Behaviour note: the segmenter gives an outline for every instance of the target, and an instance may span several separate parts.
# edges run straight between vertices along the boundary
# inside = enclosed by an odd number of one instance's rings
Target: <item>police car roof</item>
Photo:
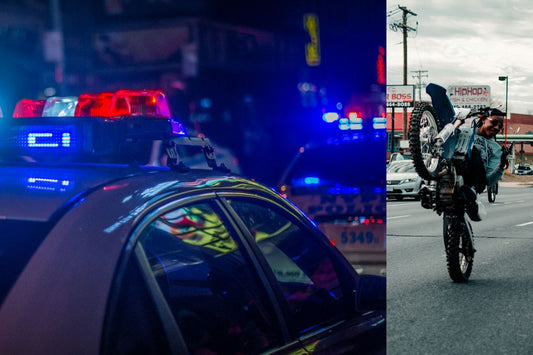
[[[243,185],[247,180],[208,169],[192,169],[187,172],[173,171],[167,168],[140,167],[98,164],[75,164],[58,166],[37,164],[25,165],[0,165],[0,218],[5,220],[52,221],[59,218],[70,209],[90,196],[92,192],[99,190],[108,191],[118,189],[126,191],[126,195],[140,205],[153,198],[156,194],[161,196],[171,192],[186,191],[194,191],[210,185],[217,186],[231,186],[237,182]],[[125,201],[108,201],[99,205],[100,209],[118,209],[129,214],[132,204],[122,203]]]

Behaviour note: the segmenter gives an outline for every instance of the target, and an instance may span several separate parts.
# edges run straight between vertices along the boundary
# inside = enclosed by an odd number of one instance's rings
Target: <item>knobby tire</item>
[[[434,171],[428,170],[428,158],[432,150],[431,140],[440,130],[436,112],[430,104],[424,103],[419,103],[414,109],[411,116],[408,135],[409,137],[409,144],[413,162],[416,171],[423,180],[434,180],[438,172],[436,167]]]
[[[490,203],[494,203],[495,202],[496,194],[495,189],[492,187],[488,187],[487,192],[488,196],[488,200]]]
[[[468,281],[473,268],[474,248],[466,224],[469,223],[464,217],[462,219],[458,216],[445,216],[444,225],[444,236],[446,255],[447,267],[450,278],[455,282],[460,283]]]

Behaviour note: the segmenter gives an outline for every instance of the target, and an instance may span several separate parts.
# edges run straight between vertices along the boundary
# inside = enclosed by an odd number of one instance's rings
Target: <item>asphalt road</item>
[[[533,354],[533,187],[515,187],[501,186],[495,204],[489,204],[485,193],[480,196],[488,215],[483,221],[473,223],[476,252],[473,270],[469,282],[462,284],[453,283],[447,273],[442,235],[442,217],[430,210],[423,209],[418,201],[388,201],[387,206],[387,354]]]

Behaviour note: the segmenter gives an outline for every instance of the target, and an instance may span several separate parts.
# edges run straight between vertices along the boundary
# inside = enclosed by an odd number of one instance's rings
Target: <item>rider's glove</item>
[[[509,147],[502,147],[502,151],[501,156],[500,165],[499,167],[503,170],[507,169],[509,165],[509,163],[507,159],[508,156],[511,152],[511,148]]]

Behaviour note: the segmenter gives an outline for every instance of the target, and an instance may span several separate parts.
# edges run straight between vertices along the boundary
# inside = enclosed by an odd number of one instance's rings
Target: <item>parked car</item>
[[[390,159],[386,162],[388,163],[396,161],[409,160],[413,159],[412,158],[411,154],[408,152],[399,153],[401,152],[395,152],[390,155]]]
[[[531,165],[529,164],[526,164],[522,165],[517,165],[514,170],[513,173],[513,174],[520,175],[533,175],[533,169]]]
[[[285,171],[278,185],[278,190],[311,217],[339,249],[360,272],[367,274],[384,274],[386,270],[386,236],[385,213],[386,204],[385,187],[385,167],[378,157],[385,147],[384,141],[370,134],[366,136],[359,132],[335,137],[314,140],[301,148]]]
[[[423,180],[419,176],[416,171],[412,160],[397,160],[399,161],[391,162],[387,167],[387,197],[401,200],[406,197],[413,198],[417,200],[420,198],[418,194]]]
[[[385,276],[359,275],[341,253],[304,213],[269,187],[241,177],[218,166],[208,139],[184,136],[179,123],[165,114],[169,110],[160,107],[161,96],[142,91],[113,99],[122,111],[102,111],[106,103],[99,102],[97,116],[1,118],[0,128],[0,354],[284,354],[307,353],[321,354],[386,353]],[[154,141],[167,148],[169,167],[141,165],[133,154],[133,146],[148,150],[143,159],[151,155]],[[209,168],[193,170],[177,157],[177,145],[198,146],[204,151]],[[42,110],[35,105],[23,113],[37,115]],[[133,115],[133,108],[144,114]]]

